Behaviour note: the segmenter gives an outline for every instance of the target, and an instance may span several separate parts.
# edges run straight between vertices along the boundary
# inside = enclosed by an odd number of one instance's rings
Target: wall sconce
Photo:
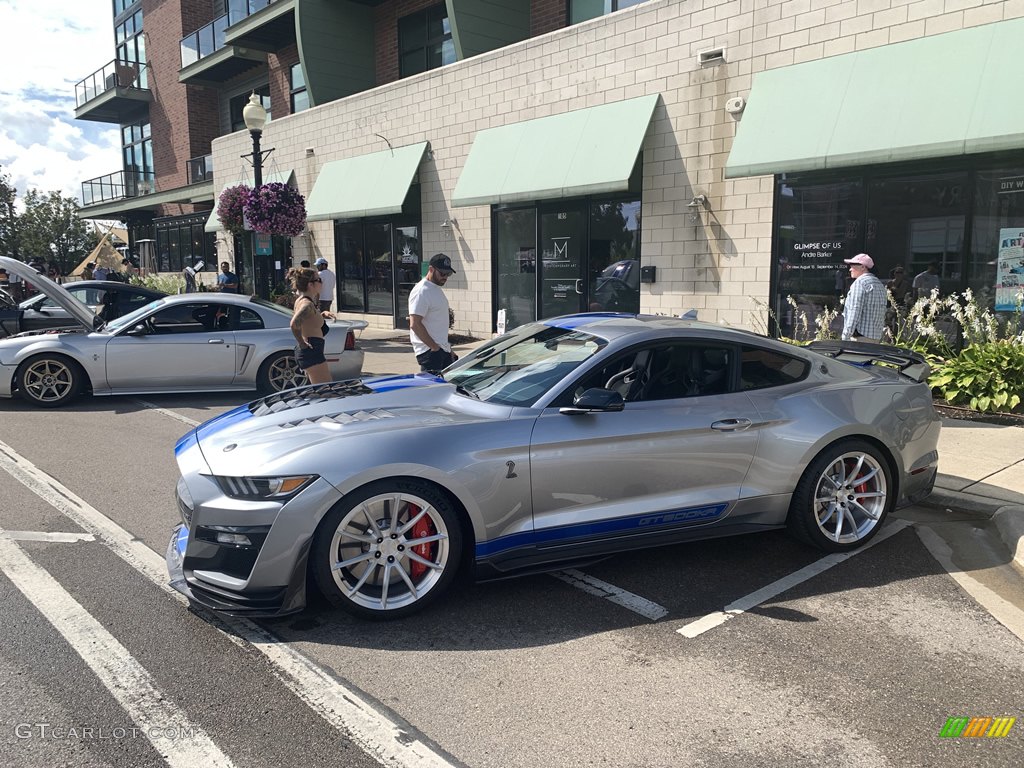
[[[454,218],[447,219],[442,222],[440,226],[445,235],[450,238],[452,236],[452,232],[453,228],[457,229],[458,227],[457,220],[453,217]]]
[[[690,212],[690,222],[695,225],[700,219],[700,212],[705,209],[707,205],[707,199],[705,195],[700,194],[693,197],[687,206]]]

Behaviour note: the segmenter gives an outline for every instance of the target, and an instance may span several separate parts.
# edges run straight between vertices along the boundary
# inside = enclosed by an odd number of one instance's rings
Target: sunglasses
[[[308,282],[312,283],[320,283],[324,282],[320,279],[318,277],[317,279],[313,279]]]

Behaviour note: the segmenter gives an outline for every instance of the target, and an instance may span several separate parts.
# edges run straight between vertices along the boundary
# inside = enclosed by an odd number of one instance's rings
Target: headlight
[[[219,476],[215,478],[225,495],[236,499],[255,500],[285,500],[293,496],[319,477],[315,475],[301,475],[299,476],[271,477],[233,477]]]

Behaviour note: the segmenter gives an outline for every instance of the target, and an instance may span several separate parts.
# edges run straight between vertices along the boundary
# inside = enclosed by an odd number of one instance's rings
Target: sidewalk
[[[1024,428],[944,418],[939,440],[939,473],[933,493],[923,503],[931,507],[952,508],[983,513],[991,517],[1019,569],[1024,570]],[[363,375],[409,374],[419,370],[408,339],[408,331],[366,328],[359,337],[359,345],[364,351]],[[481,341],[452,348],[461,356],[486,342]]]

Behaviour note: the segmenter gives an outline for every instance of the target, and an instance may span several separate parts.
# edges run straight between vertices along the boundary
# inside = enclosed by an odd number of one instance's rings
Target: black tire
[[[318,588],[331,604],[357,616],[373,619],[401,618],[422,610],[442,596],[456,576],[462,557],[462,532],[458,514],[446,496],[432,484],[412,479],[394,479],[374,482],[347,495],[325,517],[318,528],[311,552],[311,569]],[[417,544],[422,538],[429,541]]]
[[[304,386],[309,383],[308,376],[298,368],[293,351],[272,353],[262,364],[257,375],[257,387],[260,393],[265,395],[274,394],[285,390]]]
[[[38,407],[53,408],[66,405],[75,399],[83,389],[85,375],[78,363],[61,354],[40,354],[25,361],[19,368],[17,374],[17,384],[20,396],[28,402]]]
[[[896,491],[889,462],[878,448],[863,440],[847,439],[834,443],[821,452],[808,466],[800,480],[793,495],[787,521],[791,533],[808,544],[827,552],[842,552],[857,549],[875,536],[895,504]]]

